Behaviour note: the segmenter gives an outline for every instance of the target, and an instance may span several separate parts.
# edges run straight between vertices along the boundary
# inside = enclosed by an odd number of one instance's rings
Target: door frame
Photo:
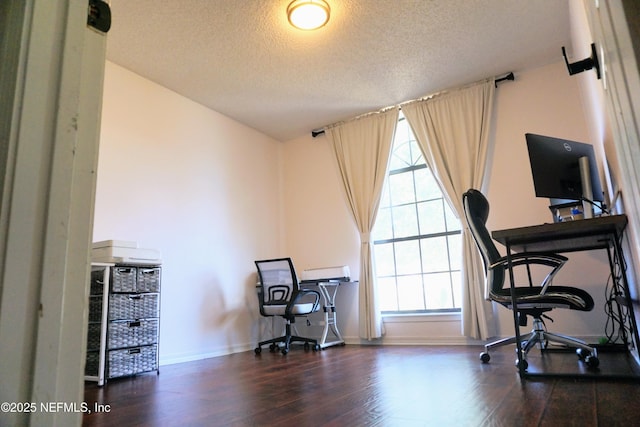
[[[3,0],[0,9],[0,47],[2,107],[0,115],[0,263],[0,402],[32,402],[35,412],[0,412],[0,425],[80,425],[82,420],[88,303],[88,286],[106,43],[106,35],[87,27],[88,0]],[[56,411],[43,411],[40,405],[51,401],[63,406]]]

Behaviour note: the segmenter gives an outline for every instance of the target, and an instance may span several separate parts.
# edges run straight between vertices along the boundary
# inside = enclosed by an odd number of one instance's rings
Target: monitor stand
[[[593,193],[590,169],[589,158],[585,156],[578,158],[579,166],[581,178],[582,192],[582,201],[584,218],[593,218]]]

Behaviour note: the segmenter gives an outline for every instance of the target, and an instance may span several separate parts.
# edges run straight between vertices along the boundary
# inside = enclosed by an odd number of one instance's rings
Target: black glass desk
[[[555,252],[560,253],[606,249],[614,285],[621,296],[620,300],[622,304],[626,305],[629,315],[629,324],[628,326],[633,336],[629,337],[623,324],[619,325],[623,334],[624,344],[628,350],[635,349],[638,342],[638,334],[625,266],[624,256],[621,243],[624,230],[628,222],[626,215],[612,215],[595,218],[514,228],[494,231],[491,237],[505,246],[507,251],[508,273],[511,288],[515,284],[511,258],[512,252],[529,251]],[[521,377],[539,375],[526,372],[523,365],[520,347],[521,343],[518,322],[517,304],[514,297],[512,301],[513,309],[514,323],[517,346],[519,372]],[[620,268],[616,273],[616,266]]]

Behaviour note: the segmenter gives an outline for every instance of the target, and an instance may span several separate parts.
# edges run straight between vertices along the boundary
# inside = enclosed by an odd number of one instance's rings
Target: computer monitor
[[[582,200],[603,202],[604,198],[592,145],[564,139],[528,133],[525,134],[529,155],[535,190],[537,197],[546,197],[551,199]]]

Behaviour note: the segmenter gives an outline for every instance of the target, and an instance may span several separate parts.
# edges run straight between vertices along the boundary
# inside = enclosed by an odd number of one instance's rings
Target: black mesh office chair
[[[315,352],[321,349],[316,339],[308,338],[292,335],[291,326],[295,321],[296,316],[305,316],[319,310],[320,292],[313,290],[301,289],[295,271],[291,258],[281,258],[268,260],[255,261],[259,277],[258,291],[259,305],[261,315],[267,317],[279,316],[285,318],[285,335],[283,336],[259,342],[258,346],[254,350],[256,354],[260,354],[263,346],[269,344],[270,352],[275,352],[279,343],[283,344],[281,350],[282,354],[288,354],[291,342],[303,342],[305,350],[312,347]]]
[[[544,350],[549,342],[555,342],[577,349],[578,356],[590,367],[597,367],[599,363],[596,349],[587,345],[584,341],[575,338],[548,332],[545,329],[543,318],[545,313],[555,308],[565,308],[589,312],[594,306],[593,300],[587,292],[578,288],[563,286],[552,286],[552,279],[568,259],[561,255],[553,253],[523,252],[512,254],[511,258],[513,267],[523,266],[527,269],[528,285],[520,286],[516,284],[515,289],[520,326],[526,326],[527,316],[533,317],[533,330],[528,334],[521,336],[522,358],[525,370],[528,366],[525,355],[537,344]],[[469,189],[463,196],[463,203],[466,220],[483,259],[486,273],[485,295],[490,300],[512,309],[511,289],[509,284],[505,285],[505,275],[508,271],[507,258],[500,255],[486,227],[489,210],[489,202],[479,190]],[[487,363],[490,359],[489,351],[495,347],[515,343],[515,336],[487,344],[480,356],[482,362]],[[539,285],[533,283],[530,269],[534,265],[548,266],[551,270]]]

